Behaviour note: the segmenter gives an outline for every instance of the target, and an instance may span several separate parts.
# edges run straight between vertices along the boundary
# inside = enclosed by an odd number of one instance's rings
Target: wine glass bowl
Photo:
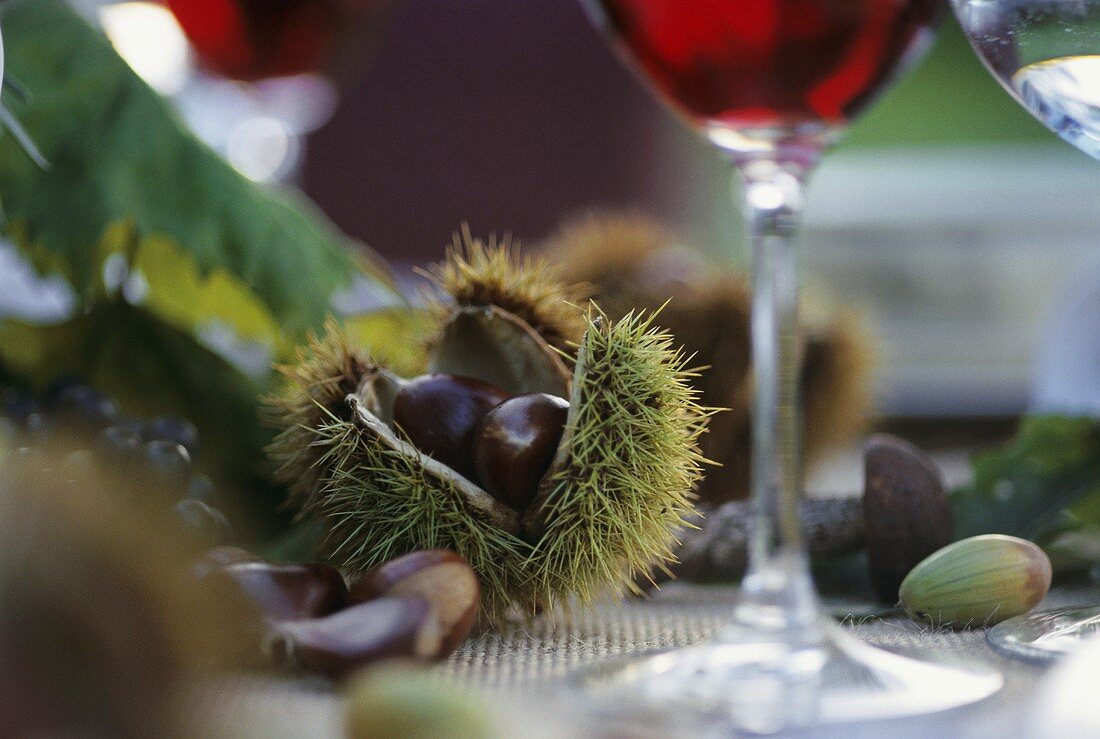
[[[587,0],[588,11],[628,61],[694,129],[704,134],[734,167],[752,250],[752,528],[749,545],[749,566],[728,623],[709,643],[598,667],[578,678],[598,712],[650,726],[664,718],[679,726],[713,724],[756,733],[828,722],[886,718],[952,708],[982,699],[1001,687],[1001,675],[920,662],[867,646],[841,630],[821,608],[814,589],[799,516],[802,479],[798,441],[802,437],[796,388],[801,350],[794,240],[803,204],[804,183],[822,155],[855,116],[927,47],[941,0]]]
[[[335,111],[340,88],[353,82],[364,72],[401,0],[163,0],[199,65],[175,96],[184,117],[203,140],[226,157],[235,168],[250,179],[262,182],[294,181],[300,169],[307,135],[326,123]]]
[[[1100,158],[1100,3],[1093,0],[953,0],[955,13],[972,46],[986,67],[1016,100],[1046,126],[1065,140],[1095,158]]]
[[[669,103],[723,150],[750,153],[775,150],[782,139],[820,139],[825,145],[884,88],[898,70],[923,54],[932,37],[931,26],[942,10],[941,0],[858,0],[854,2],[811,0],[748,0],[744,2],[660,0],[615,0],[588,4],[599,24],[608,29],[621,52],[630,58]]]
[[[273,77],[329,72],[342,58],[353,55],[359,56],[364,44],[379,31],[396,0],[167,0],[167,5],[174,14],[200,56],[210,67],[229,78],[251,82]]]

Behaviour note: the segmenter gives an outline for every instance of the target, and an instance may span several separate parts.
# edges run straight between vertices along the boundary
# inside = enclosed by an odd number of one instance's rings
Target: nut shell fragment
[[[383,659],[403,658],[418,660],[434,660],[440,656],[441,635],[438,621],[429,604],[421,598],[410,597],[379,598],[350,607],[324,618],[285,622],[273,628],[264,643],[264,652],[276,666],[319,673],[334,678],[341,678],[356,669]]]
[[[414,596],[422,598],[430,604],[439,620],[442,631],[441,653],[445,655],[450,653],[470,635],[476,620],[480,599],[480,587],[475,573],[461,556],[449,550],[420,550],[402,556],[367,572],[352,587],[349,599],[352,604],[388,596]]]
[[[442,328],[441,335],[429,365],[430,371],[473,377],[500,387],[512,395],[540,392],[563,397],[568,395],[570,373],[561,356],[520,318],[496,306],[457,308]]]

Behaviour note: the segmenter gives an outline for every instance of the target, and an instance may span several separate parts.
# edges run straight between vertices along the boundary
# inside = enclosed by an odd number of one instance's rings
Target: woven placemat
[[[698,643],[715,633],[727,619],[736,590],[732,587],[701,587],[676,584],[649,599],[595,607],[481,634],[467,641],[448,661],[435,668],[442,678],[484,692],[491,703],[508,709],[512,730],[523,736],[589,736],[602,734],[601,726],[590,724],[576,709],[565,684],[570,673],[608,658]],[[1006,681],[1004,689],[991,699],[970,708],[933,716],[889,722],[890,739],[912,736],[1017,737],[1026,721],[1037,682],[1045,672],[1041,667],[997,656],[986,646],[984,630],[934,631],[902,618],[851,617],[842,621],[856,636],[872,644],[911,656],[929,656],[971,665],[986,664],[1003,671]],[[320,680],[246,680],[218,692],[217,713],[232,717],[232,736],[336,737],[342,734],[340,704],[331,686]],[[1100,588],[1091,585],[1053,590],[1041,608],[1100,602]],[[812,736],[863,737],[883,736],[885,725],[863,725],[814,729]],[[829,602],[834,613],[849,605]]]

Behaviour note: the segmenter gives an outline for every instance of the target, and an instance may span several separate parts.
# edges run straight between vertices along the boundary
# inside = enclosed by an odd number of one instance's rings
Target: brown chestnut
[[[264,642],[264,652],[275,666],[320,673],[338,679],[366,664],[384,659],[400,658],[432,660],[440,657],[440,630],[437,618],[428,601],[415,597],[385,597],[358,604],[323,618],[285,622],[275,625]]]
[[[518,511],[523,511],[535,497],[539,482],[548,470],[561,440],[568,413],[568,402],[563,398],[543,393],[519,395],[501,403],[486,414],[478,427],[473,444],[473,456],[475,472],[483,488],[497,499]]]
[[[493,385],[468,377],[444,374],[422,375],[409,381],[394,396],[393,419],[418,449],[471,480],[475,478],[471,452],[474,434],[478,424],[489,410],[510,397],[505,391]]]
[[[883,602],[892,603],[898,601],[900,584],[909,572],[925,558],[951,542],[954,537],[954,519],[941,472],[932,459],[918,448],[902,439],[885,434],[877,434],[868,441],[864,451],[865,487],[862,501],[865,525],[865,537],[871,577],[877,595]]]
[[[194,561],[192,565],[192,573],[195,578],[201,581],[214,572],[235,564],[250,562],[265,562],[262,558],[242,548],[231,546],[218,546],[208,550]]]
[[[333,613],[343,607],[347,600],[347,588],[341,573],[329,565],[317,563],[280,565],[262,561],[232,563],[211,573],[206,580],[213,587],[230,588],[241,595],[263,620],[271,622],[315,618]]]
[[[349,603],[363,602],[386,596],[418,596],[427,601],[433,608],[439,620],[442,631],[441,655],[448,655],[465,640],[473,628],[480,603],[480,588],[476,574],[463,557],[449,550],[436,549],[411,552],[366,572],[352,587],[349,596]]]

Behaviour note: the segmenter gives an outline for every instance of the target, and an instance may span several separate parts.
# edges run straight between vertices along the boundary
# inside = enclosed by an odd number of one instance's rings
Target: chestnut
[[[229,546],[218,546],[208,550],[194,561],[191,568],[192,574],[196,579],[201,581],[211,574],[228,566],[248,562],[265,562],[262,558],[249,551],[239,547]]]
[[[343,607],[347,599],[347,588],[340,572],[329,565],[317,563],[280,565],[262,561],[243,561],[229,564],[211,573],[206,579],[210,586],[229,589],[241,595],[263,620],[273,622],[313,618],[328,615]]]
[[[883,602],[892,603],[898,601],[900,584],[913,568],[928,556],[950,543],[954,538],[954,518],[941,472],[933,460],[918,448],[902,439],[886,434],[877,434],[868,441],[864,450],[865,486],[862,501],[865,525],[865,538],[871,579],[877,595]]]
[[[503,390],[486,382],[463,376],[443,374],[428,374],[409,380],[395,395],[393,406],[393,419],[417,448],[470,480],[474,479],[474,470],[471,458],[471,448],[476,427],[488,411],[511,396]]]
[[[402,658],[432,661],[440,657],[440,632],[438,620],[428,602],[418,597],[385,597],[354,605],[327,617],[279,623],[268,634],[263,647],[264,653],[275,666],[320,673],[333,678],[340,678],[367,664],[384,659]]]
[[[544,393],[536,393],[517,396],[501,403],[488,412],[479,425],[473,441],[473,456],[475,472],[483,488],[496,498],[517,511],[523,511],[535,497],[540,481],[550,467],[564,431],[569,405],[565,399]]]
[[[418,596],[427,601],[433,608],[439,620],[441,629],[441,654],[448,655],[463,642],[473,629],[480,603],[480,588],[476,574],[464,558],[451,550],[436,549],[414,551],[368,571],[351,587],[348,601],[353,604],[387,596]]]

